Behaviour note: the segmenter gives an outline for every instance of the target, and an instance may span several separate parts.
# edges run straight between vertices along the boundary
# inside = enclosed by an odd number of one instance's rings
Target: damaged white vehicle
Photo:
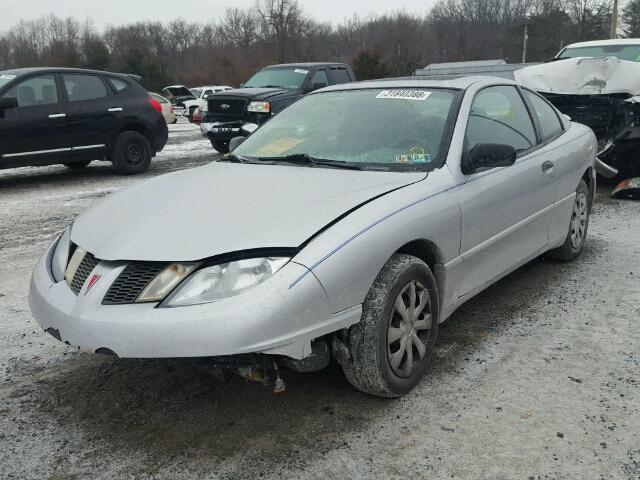
[[[598,156],[607,166],[614,167],[608,171],[604,168],[598,169],[604,176],[624,178],[640,175],[640,39],[617,39],[586,42],[569,45],[559,52],[553,62],[528,67],[515,71],[514,75],[517,82],[542,94],[562,112],[576,122],[582,123],[592,128],[598,139],[600,151]]]
[[[521,265],[542,254],[566,261],[574,259],[584,247],[595,183],[596,140],[590,128],[565,120],[544,98],[509,81],[482,77],[443,81],[399,80],[340,85],[312,93],[284,110],[238,146],[225,158],[206,166],[158,177],[108,197],[76,220],[50,247],[36,265],[29,294],[31,310],[44,330],[79,349],[125,357],[211,357],[220,365],[250,367],[255,364],[278,374],[284,366],[303,372],[324,368],[334,357],[356,389],[379,396],[397,396],[408,392],[426,372],[439,326],[457,307]]]

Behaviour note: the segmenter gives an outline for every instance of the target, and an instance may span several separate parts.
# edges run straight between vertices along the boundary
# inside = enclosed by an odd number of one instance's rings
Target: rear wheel
[[[152,156],[152,149],[146,137],[140,133],[135,131],[128,131],[120,134],[115,141],[113,152],[111,157],[113,165],[119,172],[127,175],[140,173],[145,171],[149,166]]]
[[[220,140],[210,139],[211,144],[213,148],[219,152],[224,154],[229,153],[229,141],[227,140]]]
[[[384,266],[370,290],[363,304],[363,316],[359,323],[350,328],[348,337],[351,348],[351,360],[342,366],[345,376],[354,387],[366,393],[384,397],[393,397],[405,394],[417,384],[427,370],[436,340],[439,316],[437,287],[431,271],[423,261],[410,255],[396,254]]]
[[[578,257],[585,243],[588,227],[590,212],[590,204],[589,200],[590,194],[589,188],[584,180],[581,180],[576,190],[576,194],[569,224],[569,230],[565,241],[561,247],[548,251],[545,256],[551,259],[568,262],[573,260]]]
[[[84,161],[64,162],[63,165],[73,170],[79,170],[84,168],[88,166],[91,162],[90,160],[86,160]]]

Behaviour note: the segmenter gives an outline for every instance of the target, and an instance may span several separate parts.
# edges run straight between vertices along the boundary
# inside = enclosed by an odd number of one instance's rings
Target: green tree
[[[357,79],[362,80],[375,79],[387,77],[389,74],[389,66],[382,59],[382,53],[378,50],[373,50],[361,49],[355,56],[352,61],[352,66]]]
[[[622,22],[623,26],[622,28],[626,37],[631,38],[640,38],[640,0],[630,0],[623,9],[622,14]]]

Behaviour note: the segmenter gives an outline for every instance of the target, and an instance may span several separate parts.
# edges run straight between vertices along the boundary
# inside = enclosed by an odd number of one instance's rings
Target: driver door
[[[71,145],[69,141],[69,132],[67,127],[65,106],[61,99],[59,86],[55,74],[44,74],[30,77],[18,83],[3,94],[3,98],[8,97],[15,97],[18,101],[18,107],[4,110],[4,114],[0,119],[0,160],[4,166],[8,164],[50,162],[52,157],[58,157],[63,158],[69,155]]]
[[[513,85],[487,87],[477,93],[472,105],[465,138],[465,152],[478,143],[496,143],[510,145],[519,152],[515,165],[477,172],[467,175],[457,172],[461,185],[460,192],[462,223],[461,254],[463,261],[459,296],[471,296],[533,257],[547,244],[547,219],[541,219],[536,215],[538,174],[542,174],[535,156],[537,145],[537,134],[529,113],[518,91]]]

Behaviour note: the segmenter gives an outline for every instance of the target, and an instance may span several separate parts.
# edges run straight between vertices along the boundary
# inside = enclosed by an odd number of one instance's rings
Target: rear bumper
[[[161,152],[164,148],[168,140],[168,130],[167,123],[163,116],[160,116],[158,120],[152,127],[150,130],[150,140],[153,148],[156,153]]]

